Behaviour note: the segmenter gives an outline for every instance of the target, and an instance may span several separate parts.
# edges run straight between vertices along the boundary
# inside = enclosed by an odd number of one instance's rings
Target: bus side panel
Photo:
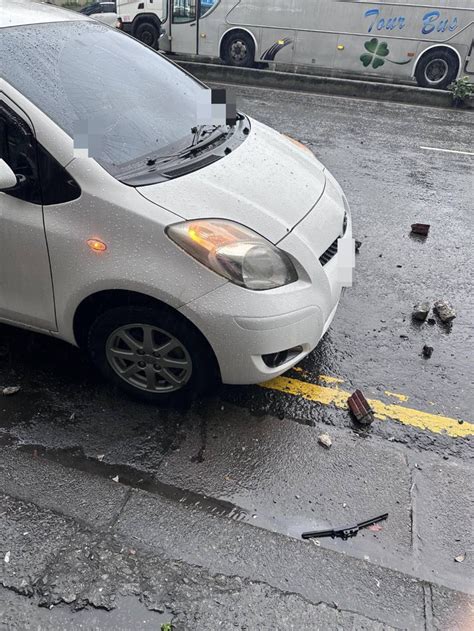
[[[294,63],[295,46],[296,40],[296,35],[295,31],[289,30],[265,28],[261,30],[260,54],[256,54],[256,61],[269,62],[276,62],[282,64],[290,64]]]
[[[297,34],[297,42],[295,52],[295,63],[303,65],[309,65],[321,68],[332,69],[335,57],[338,35],[339,25],[348,5],[330,2],[319,2],[317,3],[306,3],[304,19],[300,24],[301,30]]]
[[[204,56],[213,57],[219,57],[219,45],[221,36],[226,29],[223,25],[224,19],[224,15],[221,11],[219,6],[217,9],[199,20],[199,54]]]
[[[435,45],[445,45],[456,49],[464,60],[468,48],[463,43],[470,28],[466,29],[472,18],[472,12],[447,8],[405,6],[392,4],[380,5],[351,3],[346,5],[345,18],[338,21],[346,26],[353,25],[354,35],[340,35],[334,65],[335,71],[368,75],[392,80],[396,79],[409,80],[413,77],[415,62],[423,51]]]
[[[297,34],[294,59],[297,65],[310,65],[314,67],[331,70],[333,66],[338,38],[336,34],[323,33],[319,32],[309,32],[299,31]]]
[[[474,39],[473,39],[468,47],[469,49],[468,53],[469,57],[470,58],[466,59],[465,64],[463,70],[463,74],[467,74],[472,75],[474,74]],[[474,31],[474,27],[472,27],[473,32]]]

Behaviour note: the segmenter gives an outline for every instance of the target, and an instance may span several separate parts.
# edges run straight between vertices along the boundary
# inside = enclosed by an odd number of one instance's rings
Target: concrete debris
[[[10,551],[7,551],[4,557],[4,561],[5,563],[9,563],[10,561],[10,553],[11,555]]]
[[[2,393],[5,396],[7,396],[15,394],[19,391],[21,387],[19,386],[11,386],[3,388]]]
[[[412,314],[413,318],[418,321],[425,321],[430,311],[431,306],[429,302],[424,302],[414,306]]]
[[[332,445],[332,441],[330,437],[327,433],[323,433],[318,436],[318,442],[325,447],[329,449]]]
[[[374,420],[374,413],[368,402],[360,390],[356,390],[348,399],[348,405],[351,412],[357,421],[359,423],[363,425],[370,425]]]
[[[430,228],[430,224],[414,223],[416,224],[412,224],[411,229],[411,233],[423,236],[427,236],[429,232]]]
[[[459,555],[454,558],[455,562],[461,563],[464,562],[466,555],[464,552],[463,554]]]
[[[442,300],[438,300],[440,301],[435,302],[434,309],[440,319],[444,323],[449,323],[456,317],[456,313],[454,309],[446,302]]]
[[[434,350],[434,348],[430,346],[426,345],[424,345],[423,348],[423,357],[428,358],[430,358],[431,357]]]
[[[119,482],[119,477],[118,475],[114,477],[111,479],[115,482]]]
[[[100,454],[98,455],[97,456],[97,460],[98,460],[102,462],[105,456],[105,454]]]

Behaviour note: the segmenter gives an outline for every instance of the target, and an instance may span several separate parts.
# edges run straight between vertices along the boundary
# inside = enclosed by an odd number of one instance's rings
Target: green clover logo
[[[361,55],[360,59],[365,67],[368,67],[371,63],[374,70],[385,64],[384,58],[390,53],[386,42],[379,43],[378,38],[373,38],[369,41],[365,42],[364,47],[368,52]]]

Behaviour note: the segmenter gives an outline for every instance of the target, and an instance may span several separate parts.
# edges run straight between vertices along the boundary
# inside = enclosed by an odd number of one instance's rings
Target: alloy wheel
[[[183,388],[190,379],[192,372],[192,360],[185,346],[173,335],[155,326],[144,324],[128,324],[114,330],[108,338],[106,344],[106,357],[113,370],[127,383],[137,388],[156,393],[169,393]]]

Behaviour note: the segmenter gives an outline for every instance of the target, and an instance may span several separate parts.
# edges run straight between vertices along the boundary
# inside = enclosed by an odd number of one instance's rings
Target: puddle
[[[217,498],[162,482],[149,473],[129,466],[112,464],[86,456],[81,448],[50,449],[40,445],[22,443],[10,436],[6,435],[0,438],[0,443],[14,445],[19,450],[50,461],[111,480],[118,476],[118,482],[133,489],[139,489],[205,513],[243,523],[268,531],[296,539],[304,545],[314,545],[395,569],[401,565],[396,549],[390,549],[390,542],[385,541],[383,532],[376,534],[367,529],[362,529],[356,537],[348,540],[324,538],[305,541],[301,539],[302,532],[339,527],[351,527],[353,523],[330,523],[326,520],[318,519],[317,515],[278,515],[279,508],[278,504],[260,513],[258,509],[245,507],[246,498],[242,496],[240,505],[226,499]],[[360,522],[376,515],[360,515]],[[408,565],[405,570],[412,571],[412,562],[407,558]]]
[[[38,393],[33,393],[29,392],[27,397],[19,396],[21,391],[17,394],[8,396],[1,396],[0,401],[0,426],[3,428],[9,428],[20,423],[26,423],[30,421],[38,415],[41,407],[45,407],[48,403],[44,401],[44,397]]]
[[[216,516],[226,517],[238,521],[253,521],[251,514],[247,511],[226,500],[221,500],[161,482],[146,472],[124,465],[116,465],[90,458],[86,456],[81,448],[49,449],[41,445],[29,444],[21,444],[13,438],[6,435],[0,439],[0,444],[16,445],[18,450],[31,454],[35,457],[42,458],[55,462],[67,467],[94,474],[110,480],[118,476],[119,483],[132,488],[146,491],[164,498],[178,502],[190,507],[194,507]]]
[[[18,450],[31,454],[35,457],[52,461],[69,468],[73,468],[111,480],[118,476],[119,483],[134,489],[139,489],[213,515],[246,523],[259,528],[300,540],[302,532],[329,528],[334,526],[325,521],[299,516],[285,517],[255,512],[227,500],[212,497],[162,482],[146,472],[124,465],[116,465],[90,458],[85,455],[81,448],[59,449],[50,449],[40,445],[19,443],[14,438],[4,435],[0,440],[0,444],[16,445]],[[355,555],[354,547],[360,548],[360,545],[354,546],[354,540],[343,541],[323,538],[319,545]],[[362,534],[370,534],[370,531],[362,531],[358,536],[362,540]],[[335,526],[347,526],[351,524],[335,524]],[[370,515],[362,518],[374,517]],[[275,512],[279,511],[276,505]]]

